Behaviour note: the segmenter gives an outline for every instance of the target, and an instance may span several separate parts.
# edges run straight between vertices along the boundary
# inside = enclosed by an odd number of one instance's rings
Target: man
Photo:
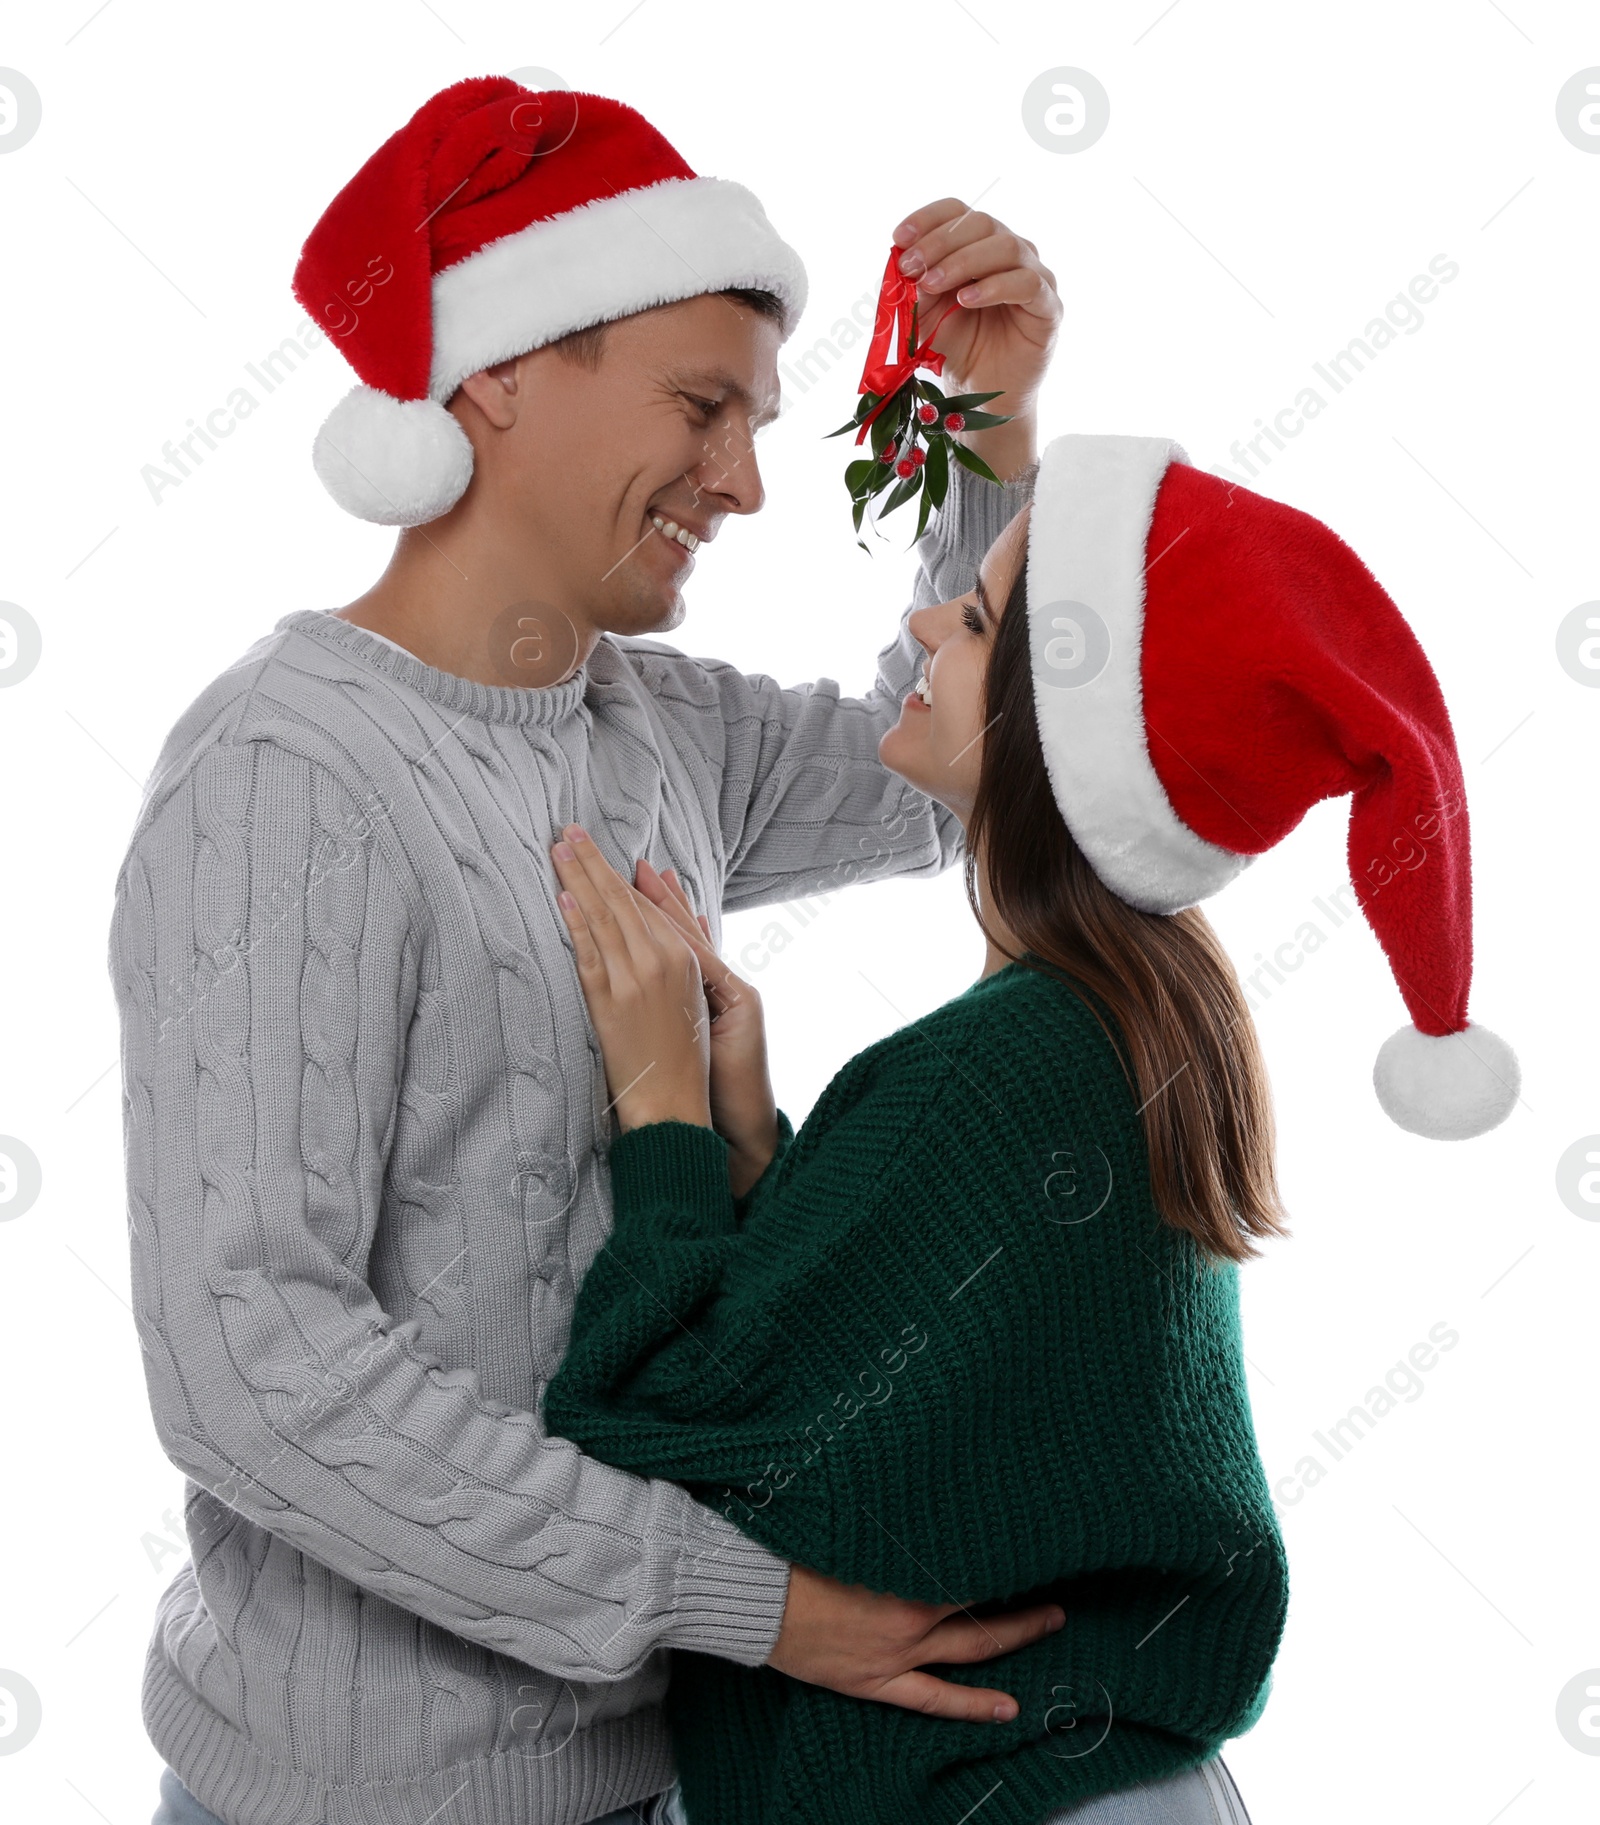
[[[674,1645],[957,1719],[1015,1714],[1003,1691],[937,1679],[921,1665],[982,1661],[1034,1640],[1061,1617],[1054,1606],[977,1620],[954,1604],[905,1603],[786,1565],[677,1485],[621,1473],[543,1431],[538,1400],[564,1349],[575,1287],[609,1230],[605,1083],[557,907],[547,846],[580,819],[629,873],[637,856],[675,868],[718,939],[721,913],[877,874],[935,874],[957,855],[959,826],[876,760],[921,656],[903,621],[866,699],[842,699],[831,680],[792,690],[638,636],[677,626],[693,548],[763,501],[753,434],[777,412],[776,354],[804,304],[804,271],[746,190],[695,174],[636,113],[598,96],[541,96],[483,77],[435,95],[339,194],[305,245],[295,290],[367,382],[334,411],[313,458],[341,505],[405,532],[375,587],[340,611],[294,610],[201,694],[167,737],[119,875],[109,957],[121,1016],[134,1301],[158,1436],[184,1474],[191,1558],[162,1597],[144,1676],[144,1720],[168,1767],[162,1821],[559,1825],[660,1813],[674,1770],[659,1707]],[[949,198],[913,215],[895,237],[923,261],[924,298],[961,297],[938,342],[960,387],[1002,390],[1012,423],[968,438],[1006,481],[1001,488],[960,471],[923,545],[918,602],[955,594],[1026,494],[1036,393],[1061,310],[1033,246]]]

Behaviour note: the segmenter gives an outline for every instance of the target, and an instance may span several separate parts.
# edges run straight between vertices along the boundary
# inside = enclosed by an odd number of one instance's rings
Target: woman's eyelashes
[[[965,626],[972,632],[981,637],[985,631],[981,614],[976,604],[970,601],[963,604],[962,613],[962,619]]]

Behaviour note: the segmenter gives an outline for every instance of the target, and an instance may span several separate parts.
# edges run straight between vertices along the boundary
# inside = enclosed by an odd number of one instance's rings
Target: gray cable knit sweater
[[[134,1308],[157,1435],[185,1479],[190,1558],[161,1597],[145,1670],[142,1714],[156,1749],[225,1825],[574,1825],[669,1785],[675,1768],[659,1705],[675,1645],[759,1665],[781,1626],[788,1566],[674,1484],[621,1472],[546,1434],[537,1409],[566,1344],[575,1290],[610,1226],[605,1081],[558,909],[547,849],[563,822],[581,820],[625,873],[639,854],[675,868],[719,935],[721,913],[881,875],[938,873],[959,853],[956,820],[880,766],[875,748],[915,675],[922,651],[902,623],[866,699],[843,699],[831,679],[792,689],[651,640],[602,638],[578,675],[549,689],[482,686],[436,669],[320,609],[292,611],[202,692],[173,728],[152,774],[117,884],[108,960],[119,1009]],[[961,471],[919,550],[918,605],[960,593],[1026,487],[995,488]]]

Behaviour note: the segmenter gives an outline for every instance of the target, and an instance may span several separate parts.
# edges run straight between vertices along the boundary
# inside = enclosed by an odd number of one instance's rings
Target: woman
[[[1287,1614],[1287,1566],[1252,1428],[1238,1329],[1238,1264],[1286,1227],[1275,1184],[1271,1109],[1253,1027],[1233,970],[1196,905],[1333,791],[1354,791],[1353,861],[1371,823],[1460,785],[1445,710],[1420,648],[1360,561],[1319,523],[1194,470],[1161,439],[1059,438],[1044,453],[1033,498],[986,554],[973,593],[911,616],[929,661],[879,750],[886,765],[954,810],[965,828],[968,894],[988,947],[982,976],[960,996],[849,1061],[796,1135],[771,1100],[758,997],[717,959],[675,883],[641,860],[631,886],[576,826],[552,849],[560,896],[622,1131],[610,1154],[616,1229],[581,1287],[567,1359],[545,1394],[549,1427],[616,1465],[678,1480],[789,1560],[873,1589],[973,1609],[1058,1599],[1063,1628],[980,1669],[1016,1697],[991,1725],[951,1722],[687,1652],[675,1655],[668,1704],[689,1825],[807,1821],[897,1825],[983,1813],[987,1825],[1246,1819],[1217,1751],[1260,1716]],[[1368,890],[1365,906],[1386,942],[1405,931],[1403,993],[1432,1024],[1388,1071],[1387,1103],[1437,1133],[1489,1125],[1504,1088],[1467,1029],[1462,958],[1412,930],[1462,917],[1465,821],[1439,838],[1436,865]]]

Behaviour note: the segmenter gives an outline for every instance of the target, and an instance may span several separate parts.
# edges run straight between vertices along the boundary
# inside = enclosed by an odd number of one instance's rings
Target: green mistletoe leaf
[[[886,444],[894,438],[899,428],[896,418],[894,406],[891,404],[874,420],[869,434],[871,447],[875,456],[880,456]]]
[[[877,518],[881,519],[917,494],[922,485],[922,471],[919,467],[911,476],[899,479],[898,484],[879,509]]]
[[[983,477],[999,485],[999,479],[986,462],[964,446],[953,442],[949,448],[955,460],[970,471]]]
[[[941,507],[946,497],[949,477],[949,452],[952,446],[947,438],[942,437],[930,443],[926,464],[927,492],[934,508]]]
[[[859,430],[861,423],[877,402],[879,396],[868,391],[860,396],[853,417],[838,429],[824,435],[824,440],[840,435],[847,431]]]

